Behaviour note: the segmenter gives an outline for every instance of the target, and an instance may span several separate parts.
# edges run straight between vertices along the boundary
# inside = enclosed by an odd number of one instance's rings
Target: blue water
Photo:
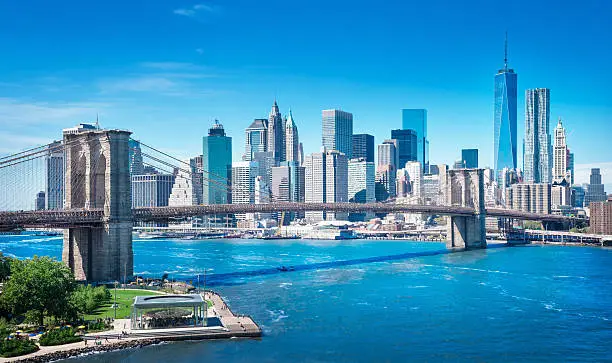
[[[273,241],[241,240],[205,241],[135,240],[134,245],[135,273],[157,277],[167,272],[174,278],[191,279],[206,268],[208,285],[221,293],[235,312],[251,315],[263,329],[264,337],[260,339],[170,343],[138,349],[81,357],[70,361],[105,362],[191,362],[212,361],[235,362],[348,362],[413,361],[506,362],[529,361],[612,362],[612,268],[612,249],[587,247],[535,246],[500,248],[449,254],[444,252],[444,244],[389,241]],[[61,257],[61,238],[22,236],[0,236],[0,251],[22,258],[36,254]],[[276,266],[294,266],[294,272],[278,272]]]

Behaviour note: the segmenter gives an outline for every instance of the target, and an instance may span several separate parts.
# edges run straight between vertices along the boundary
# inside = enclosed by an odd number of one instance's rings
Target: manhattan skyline
[[[551,2],[534,6],[546,8],[548,13],[520,11],[524,4],[507,10],[507,17],[498,23],[491,18],[503,5],[466,6],[466,10],[450,2],[415,5],[395,5],[371,10],[371,4],[336,2],[327,6],[325,14],[347,14],[323,32],[315,28],[321,17],[315,4],[309,9],[297,9],[287,4],[269,2],[265,4],[205,2],[170,4],[120,3],[111,1],[98,6],[67,2],[61,6],[77,8],[47,19],[51,5],[40,2],[0,5],[0,15],[2,33],[13,35],[0,40],[6,52],[0,70],[0,154],[61,138],[60,129],[93,120],[98,112],[102,126],[130,129],[136,137],[185,157],[200,154],[200,144],[214,118],[218,118],[233,139],[233,160],[238,161],[244,151],[244,131],[255,118],[266,118],[275,98],[284,116],[291,108],[306,154],[318,151],[321,145],[321,109],[338,108],[354,114],[354,133],[373,133],[376,145],[390,137],[390,130],[401,128],[401,108],[427,108],[431,163],[453,164],[463,148],[479,148],[481,165],[493,167],[493,76],[503,65],[505,30],[509,39],[509,63],[520,76],[518,82],[517,132],[519,145],[524,134],[525,89],[542,87],[551,89],[551,121],[561,116],[568,131],[567,144],[575,154],[577,183],[588,182],[589,167],[601,167],[609,191],[612,162],[606,139],[610,132],[610,92],[611,74],[606,65],[611,42],[606,35],[611,31],[605,16],[612,8],[604,2],[589,2],[578,9]],[[522,26],[535,19],[548,30],[546,38],[535,38]],[[271,13],[279,20],[278,28],[256,25],[256,19]],[[461,20],[449,15],[460,13],[473,26],[460,28]],[[370,10],[381,16],[366,24]],[[133,18],[138,18],[139,28],[130,26]],[[436,12],[437,7],[445,7],[445,12]]]

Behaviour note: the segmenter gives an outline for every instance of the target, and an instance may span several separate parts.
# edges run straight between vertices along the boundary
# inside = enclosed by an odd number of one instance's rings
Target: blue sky
[[[92,121],[99,112],[102,126],[133,130],[135,137],[184,158],[201,152],[201,140],[214,118],[220,119],[233,139],[235,160],[243,153],[244,130],[254,118],[266,117],[275,97],[284,115],[291,108],[307,153],[319,150],[321,139],[321,109],[341,108],[354,114],[356,132],[374,133],[377,143],[390,136],[390,129],[401,127],[401,108],[428,108],[431,162],[450,164],[459,157],[461,148],[480,148],[481,167],[493,165],[493,76],[503,64],[503,32],[509,31],[509,64],[519,75],[519,141],[523,139],[525,88],[546,87],[551,89],[551,130],[560,115],[569,131],[568,143],[576,156],[578,182],[585,182],[589,166],[601,166],[608,191],[612,191],[612,116],[612,71],[609,64],[612,53],[612,4],[608,1],[537,1],[410,1],[406,2],[324,1],[232,1],[16,1],[0,0],[0,154],[59,139],[62,129],[83,121]]]

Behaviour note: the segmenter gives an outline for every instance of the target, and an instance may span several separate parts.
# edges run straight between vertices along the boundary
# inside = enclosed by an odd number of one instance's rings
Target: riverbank
[[[130,319],[115,319],[113,330],[95,333],[86,334],[81,342],[55,346],[41,346],[38,351],[24,356],[9,358],[0,358],[0,362],[47,362],[70,358],[92,353],[99,353],[127,349],[134,349],[163,342],[189,340],[228,339],[235,338],[256,338],[261,337],[262,333],[261,329],[250,316],[235,314],[228,306],[219,294],[212,291],[207,291],[202,295],[206,301],[211,301],[207,312],[209,317],[218,319],[221,325],[206,327],[194,328],[190,327],[182,328],[137,330],[131,330]]]

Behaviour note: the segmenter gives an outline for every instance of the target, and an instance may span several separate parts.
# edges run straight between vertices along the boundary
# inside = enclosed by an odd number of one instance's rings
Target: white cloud
[[[191,17],[195,17],[204,13],[213,13],[217,11],[217,8],[213,6],[204,4],[197,4],[189,8],[180,8],[173,11],[174,14],[184,16]]]
[[[90,120],[94,118],[96,113],[109,106],[107,104],[91,102],[27,102],[12,98],[0,98],[0,126],[13,127],[17,126],[58,124],[65,125],[69,125],[77,123],[84,120]]]
[[[192,70],[190,71],[197,70],[202,70],[204,67],[192,63],[184,62],[144,62],[139,64],[145,68],[150,68],[150,69],[174,71],[178,70],[183,71]]]

